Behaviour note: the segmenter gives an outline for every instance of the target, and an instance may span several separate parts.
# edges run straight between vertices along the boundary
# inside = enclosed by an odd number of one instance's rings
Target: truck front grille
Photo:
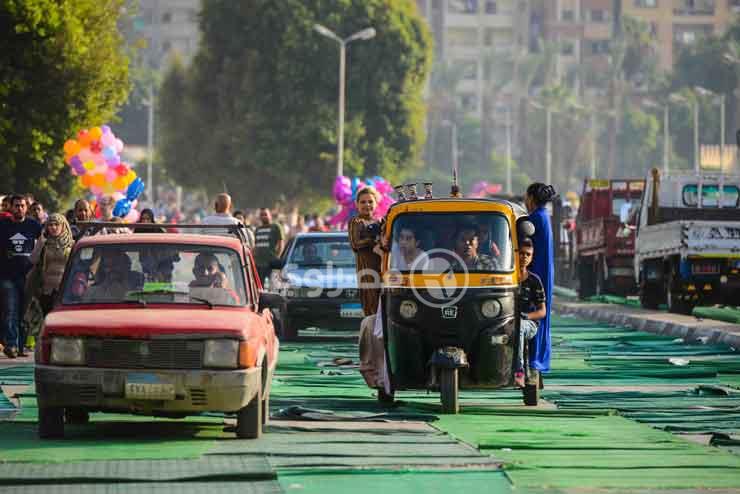
[[[91,367],[124,368],[192,369],[198,369],[202,368],[203,341],[167,340],[140,340],[118,339],[87,339],[85,347],[87,365]]]

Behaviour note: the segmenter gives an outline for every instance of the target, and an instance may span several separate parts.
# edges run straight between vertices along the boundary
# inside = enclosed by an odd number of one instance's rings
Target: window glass
[[[123,244],[119,245],[105,245],[82,249],[75,254],[69,266],[63,293],[63,304],[128,303],[153,303],[208,304],[232,306],[241,306],[247,303],[244,275],[240,256],[233,250],[213,247],[157,244]]]
[[[496,213],[456,213],[448,214],[426,213],[408,213],[398,218],[394,223],[392,229],[391,256],[391,269],[402,271],[422,271],[430,273],[443,273],[448,271],[461,272],[466,269],[470,272],[492,272],[501,271],[508,272],[513,270],[513,257],[510,232],[508,222],[504,216]]]
[[[720,199],[720,191],[718,185],[706,184],[702,186],[702,207],[718,207]],[[725,185],[723,189],[722,200],[722,207],[738,207],[738,202],[740,195],[740,189],[734,185]],[[684,205],[691,207],[698,207],[698,185],[694,184],[684,186],[682,193]]]
[[[293,264],[300,268],[314,268],[343,267],[354,268],[355,264],[355,258],[347,237],[301,237],[296,240],[295,246],[288,260],[288,264]]]

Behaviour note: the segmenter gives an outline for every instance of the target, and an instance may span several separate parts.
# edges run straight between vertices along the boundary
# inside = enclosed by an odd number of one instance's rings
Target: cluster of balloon
[[[491,184],[485,181],[479,181],[474,184],[471,189],[471,194],[470,192],[469,197],[478,198],[483,198],[498,194],[500,194],[504,187],[500,184]]]
[[[333,190],[333,196],[340,211],[330,219],[329,224],[336,226],[346,226],[349,222],[357,213],[355,205],[357,192],[365,186],[372,186],[377,190],[380,196],[380,200],[375,210],[376,219],[382,217],[387,211],[390,206],[395,202],[392,196],[393,188],[391,184],[381,177],[377,176],[362,180],[356,177],[353,180],[345,176],[340,176],[335,179]]]
[[[70,167],[71,173],[76,176],[81,187],[88,189],[96,197],[96,203],[104,196],[112,196],[116,202],[113,215],[123,218],[126,221],[133,222],[138,219],[138,213],[135,209],[137,200],[144,190],[144,184],[128,164],[121,162],[120,155],[124,146],[123,142],[115,136],[109,126],[103,126],[80,130],[77,135],[77,139],[67,140],[64,145],[65,161]]]

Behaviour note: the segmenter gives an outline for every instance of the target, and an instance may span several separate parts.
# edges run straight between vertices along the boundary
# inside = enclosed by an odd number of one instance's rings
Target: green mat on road
[[[282,494],[283,490],[278,482],[274,480],[267,481],[252,481],[248,482],[236,481],[184,482],[116,483],[76,484],[48,485],[23,485],[2,487],[2,494],[38,494],[41,490],[46,494],[157,494],[165,492],[173,492],[180,494]]]
[[[286,494],[376,494],[381,493],[388,494],[411,493],[438,494],[463,493],[485,493],[505,494],[513,491],[504,473],[492,471],[458,471],[390,470],[310,470],[292,470],[279,472],[279,481]]]
[[[0,476],[4,485],[82,483],[107,482],[141,482],[186,481],[211,479],[222,480],[273,480],[277,476],[265,458],[260,456],[252,457],[207,456],[193,460],[99,461],[70,462],[61,464],[6,463],[0,464]]]
[[[735,324],[740,324],[740,308],[726,307],[697,307],[693,309],[693,315],[702,318],[718,320]]]
[[[0,367],[0,385],[16,385],[20,386],[33,384],[34,378],[34,368],[32,363],[8,367]]]

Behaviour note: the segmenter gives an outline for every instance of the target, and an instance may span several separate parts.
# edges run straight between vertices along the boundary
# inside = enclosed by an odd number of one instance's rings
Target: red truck
[[[576,220],[576,230],[577,268],[579,283],[579,297],[584,298],[594,295],[609,294],[628,295],[637,293],[637,286],[634,280],[635,221],[645,184],[643,179],[608,180],[604,179],[585,179],[580,206]]]

